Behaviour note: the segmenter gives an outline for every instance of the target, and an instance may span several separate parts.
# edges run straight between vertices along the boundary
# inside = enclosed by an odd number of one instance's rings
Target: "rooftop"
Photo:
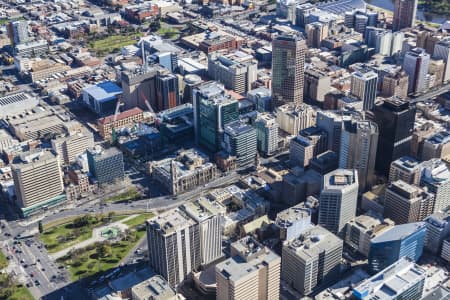
[[[196,224],[194,220],[190,218],[183,212],[177,208],[176,209],[170,210],[164,213],[159,215],[152,218],[147,221],[147,225],[153,227],[158,230],[164,235],[169,235],[173,233]]]
[[[423,229],[426,230],[426,224],[423,222],[418,222],[414,223],[410,223],[406,224],[396,225],[385,231],[371,240],[371,243],[379,243],[398,240],[402,240]]]
[[[420,281],[425,279],[426,275],[426,271],[407,258],[406,257],[399,260],[385,269],[370,278],[365,280],[361,284],[354,288],[354,296],[358,299],[366,299],[366,298],[383,300],[394,299]]]
[[[342,247],[342,240],[332,233],[321,226],[317,225],[305,231],[297,238],[286,243],[283,249],[293,252],[297,256],[303,260],[306,261],[317,258],[320,254],[324,252],[329,251],[337,247]]]
[[[89,86],[83,89],[83,90],[91,96],[98,101],[105,101],[115,97],[121,94],[122,90],[119,86],[114,83],[110,81],[106,81],[95,85]]]
[[[282,211],[281,212],[277,214],[276,218],[275,223],[280,227],[286,228],[292,226],[292,224],[299,220],[306,219],[310,219],[311,217],[311,211],[307,208],[306,208],[299,206],[294,206]]]

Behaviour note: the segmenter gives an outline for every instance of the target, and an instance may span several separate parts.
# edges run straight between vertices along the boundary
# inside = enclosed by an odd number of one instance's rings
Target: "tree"
[[[40,234],[42,234],[44,230],[43,227],[42,221],[39,221],[38,224],[38,230]]]
[[[110,246],[106,244],[101,244],[96,250],[97,253],[100,258],[103,258],[111,255],[112,254],[112,250]]]

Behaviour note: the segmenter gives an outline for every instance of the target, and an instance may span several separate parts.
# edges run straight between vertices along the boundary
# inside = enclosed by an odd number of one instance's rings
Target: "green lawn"
[[[128,201],[132,201],[141,197],[141,195],[137,190],[136,188],[131,188],[127,191],[106,199],[105,201],[108,202],[113,202]]]
[[[162,22],[161,21],[161,26],[158,30],[157,33],[161,36],[165,38],[174,38],[179,34],[179,30],[177,28],[169,27]]]
[[[92,237],[92,232],[93,228],[101,226],[107,223],[102,219],[107,217],[105,216],[88,216],[89,222],[83,226],[78,227],[73,225],[76,220],[73,220],[67,223],[45,229],[45,230],[40,236],[41,239],[49,253],[54,253],[66,248],[73,246],[80,242],[88,239]],[[111,219],[111,223],[117,221],[127,217],[128,216],[117,216],[113,215]]]
[[[126,221],[123,223],[125,224],[132,228],[140,225],[144,224],[146,220],[154,216],[154,214],[152,213],[144,213]]]
[[[100,39],[92,41],[88,43],[90,49],[97,52],[108,53],[119,51],[122,47],[134,44],[138,43],[137,42],[136,38],[142,36],[141,32],[131,34],[123,35],[111,35],[105,38]]]
[[[15,300],[33,300],[35,299],[31,294],[26,287],[8,287],[10,288],[5,288],[1,289],[0,294],[0,299]]]
[[[69,270],[72,280],[77,280],[81,278],[93,275],[99,272],[104,272],[117,266],[120,262],[133,248],[145,234],[145,230],[139,231],[132,231],[128,237],[118,242],[108,243],[111,247],[111,254],[106,257],[99,257],[95,248],[95,245],[90,246],[76,254],[70,254],[58,260],[58,262],[67,266]]]
[[[3,253],[3,252],[0,251],[0,269],[6,268],[8,265],[8,261]]]

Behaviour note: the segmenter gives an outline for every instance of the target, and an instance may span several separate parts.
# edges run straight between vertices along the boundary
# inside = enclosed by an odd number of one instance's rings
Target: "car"
[[[47,270],[44,268],[42,268],[41,271],[45,272]]]
[[[27,283],[26,282],[26,287],[29,288],[33,286],[33,283],[31,282]]]
[[[34,277],[34,274],[32,273],[30,273],[30,277]]]
[[[37,262],[40,262],[40,259],[38,257]]]
[[[26,268],[29,266],[26,264],[25,263],[23,267]]]
[[[34,281],[34,282],[36,286],[39,286],[40,284],[41,283],[37,280]]]

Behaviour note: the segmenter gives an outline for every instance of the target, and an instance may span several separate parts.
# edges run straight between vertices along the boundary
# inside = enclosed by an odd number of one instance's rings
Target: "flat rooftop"
[[[161,232],[165,235],[169,235],[175,232],[196,224],[194,220],[190,218],[183,212],[177,208],[177,209],[170,210],[164,213],[154,217],[146,222],[148,225],[153,227]]]

